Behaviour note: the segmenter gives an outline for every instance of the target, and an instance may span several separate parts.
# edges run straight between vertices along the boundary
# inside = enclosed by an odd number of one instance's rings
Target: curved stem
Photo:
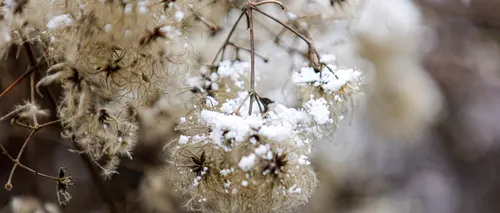
[[[221,53],[222,51],[221,59],[223,59],[224,55],[224,53],[225,49],[228,44],[231,37],[235,30],[237,25],[240,21],[245,13],[246,13],[246,9],[243,9],[242,13],[240,15],[237,20],[233,25],[230,31],[230,32],[225,40],[223,44],[219,49],[211,64],[213,66],[215,63],[218,57]]]
[[[279,1],[275,0],[265,0],[260,2],[254,3],[253,4],[254,6],[258,6],[271,3],[279,5],[283,11],[285,9],[284,5]]]
[[[40,176],[58,181],[59,179],[56,177],[37,172],[37,171],[30,168],[20,163],[20,159],[26,148],[28,143],[32,136],[36,133],[37,129],[33,129],[28,136],[22,146],[15,160],[14,158],[13,158],[1,144],[0,143],[0,147],[2,150],[4,155],[6,155],[14,164],[9,175],[9,177],[5,186],[6,189],[9,190],[12,188],[12,179],[15,171],[18,166],[31,172],[35,174]]]
[[[59,179],[56,177],[52,176],[42,173],[39,172],[35,170],[30,168],[19,162],[11,156],[3,146],[4,145],[0,144],[0,149],[2,150],[3,154],[7,156],[15,165],[17,165],[22,168],[35,174],[35,175],[39,175],[39,176],[54,180],[58,181]]]
[[[315,68],[319,68],[319,66],[318,64],[320,60],[320,56],[315,47],[314,43],[306,36],[298,32],[294,29],[276,18],[259,9],[255,7],[253,9],[271,19],[281,25],[300,38],[305,42],[306,42],[309,47],[310,52],[311,52],[316,56],[316,60],[318,61],[312,61],[313,65],[314,63]]]

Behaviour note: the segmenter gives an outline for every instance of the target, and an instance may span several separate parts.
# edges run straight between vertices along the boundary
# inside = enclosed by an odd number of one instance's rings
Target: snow
[[[297,15],[291,12],[288,12],[286,13],[288,18],[292,21],[296,20],[298,17]]]
[[[269,149],[269,145],[264,145],[263,144],[259,145],[255,150],[255,153],[259,156],[263,156],[267,153]]]
[[[359,77],[361,73],[352,69],[340,69],[335,72],[335,76],[333,76],[335,79],[332,78],[332,76],[324,76],[330,78],[324,86],[323,84],[323,88],[335,92],[339,90],[343,87],[350,82],[355,80]]]
[[[219,102],[214,98],[210,96],[207,96],[206,99],[205,105],[208,107],[214,107],[219,105]]]
[[[104,28],[105,32],[111,32],[112,28],[112,25],[110,24],[106,24]]]
[[[331,64],[336,63],[336,56],[332,54],[323,54],[320,59],[320,62],[328,64]]]
[[[177,29],[172,26],[168,25],[167,26],[162,27],[161,26],[160,31],[163,33],[169,38],[171,38],[169,39],[175,38],[181,35],[182,33]]]
[[[73,20],[69,14],[62,14],[64,15],[59,15],[51,18],[48,22],[47,24],[47,28],[50,30],[55,30],[59,28],[72,25],[73,21]]]
[[[242,77],[246,77],[250,70],[250,65],[248,62],[236,61],[225,60],[225,61],[220,62],[217,70],[217,74],[218,74],[220,78],[228,78],[232,80],[235,85],[241,89],[243,89],[244,84],[243,83],[240,78]]]
[[[336,59],[335,55],[326,55],[321,58],[321,62],[326,63],[322,68],[321,72],[317,72],[311,67],[302,67],[300,71],[292,74],[292,80],[295,84],[302,85],[312,84],[312,85],[317,87],[320,86],[327,91],[333,92],[337,92],[343,87],[350,83],[357,84],[360,80],[361,72],[353,69],[342,69],[333,64],[328,63],[335,63]]]
[[[224,78],[225,77],[237,78],[241,75],[243,75],[249,72],[250,64],[247,62],[235,61],[225,60],[221,62],[220,61],[219,66],[217,72],[220,76]]]
[[[302,67],[299,72],[295,73],[293,73],[292,77],[292,81],[295,83],[310,83],[320,81],[319,73],[316,73],[314,69],[311,67]]]
[[[221,109],[220,107],[221,112],[228,113],[233,113],[242,103],[248,95],[248,92],[239,92],[237,98],[231,99],[226,100],[226,102],[222,104]],[[248,98],[246,101],[248,102],[244,103],[243,103],[242,107],[241,107],[239,112],[242,113],[247,113],[248,111],[249,103]]]
[[[126,5],[124,10],[125,14],[129,15],[130,14],[133,12],[133,5],[130,3],[126,4]]]
[[[178,142],[180,144],[186,144],[189,140],[190,137],[189,136],[181,135],[180,135]]]
[[[308,159],[308,156],[302,155],[301,154],[298,160],[298,164],[301,165],[310,165],[310,161],[306,160]]]
[[[312,117],[315,122],[319,125],[330,124],[328,123],[333,123],[333,119],[330,118],[330,112],[329,107],[327,102],[324,98],[320,98],[316,99],[311,98],[307,103],[306,101],[305,107],[307,111]]]
[[[307,114],[303,109],[299,109],[289,108],[281,104],[274,104],[274,108],[268,115],[270,124],[275,125],[280,125],[288,127],[291,129],[295,129],[300,126],[303,125],[307,125],[309,122],[309,118]]]
[[[183,12],[179,10],[180,11],[176,11],[175,16],[177,22],[181,22],[182,21],[184,17],[184,13]]]
[[[223,131],[228,131],[225,135],[226,139],[229,137],[234,138],[236,142],[242,142],[246,140],[250,134],[252,134],[256,131],[252,130],[258,128],[263,125],[263,121],[257,117],[251,116],[244,118],[240,116],[234,115],[227,115],[222,113],[206,110],[201,111],[201,117],[213,130],[211,133],[211,138],[215,144],[221,144],[221,139]]]
[[[251,154],[247,156],[243,156],[239,162],[238,165],[243,171],[248,171],[252,169],[252,168],[255,164],[257,160],[257,156],[255,154],[251,153]]]
[[[259,131],[259,135],[261,135],[265,137],[278,143],[285,143],[289,140],[290,136],[294,134],[291,129],[286,127],[277,125],[277,126],[271,125],[273,126],[262,126]]]
[[[225,177],[226,176],[230,174],[231,172],[231,170],[227,169],[222,169],[220,172],[221,175]]]
[[[139,12],[142,14],[147,14],[145,13],[149,12],[148,5],[147,6],[148,2],[146,1],[139,1],[138,4]]]
[[[201,177],[198,176],[194,178],[193,182],[193,186],[195,187],[199,185],[200,183]]]
[[[294,184],[293,186],[288,189],[288,193],[301,193],[302,189],[296,186],[298,185]]]

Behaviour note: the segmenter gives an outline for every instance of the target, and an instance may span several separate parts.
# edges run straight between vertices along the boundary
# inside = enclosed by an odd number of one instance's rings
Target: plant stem
[[[0,94],[0,97],[4,96],[7,93],[18,84],[19,84],[19,82],[32,73],[35,69],[31,67],[29,67],[21,76],[8,87]]]
[[[251,82],[250,87],[250,91],[252,94],[255,90],[255,46],[254,33],[253,18],[252,13],[252,9],[248,10],[247,10],[249,21],[250,39],[250,43],[251,63],[251,73],[250,80]]]
[[[306,42],[309,47],[309,52],[315,55],[317,61],[312,61],[313,65],[316,67],[313,67],[319,69],[320,65],[319,67],[320,56],[315,47],[313,42],[306,36],[305,36],[298,32],[296,30],[272,16],[255,7],[253,9],[269,18],[278,23],[300,38],[304,41]],[[312,56],[310,59],[312,60]]]
[[[30,76],[30,89],[31,103],[34,107],[36,105],[35,101],[35,84],[36,72],[32,72]],[[38,122],[37,117],[35,113],[32,114],[34,126],[38,126]]]
[[[249,0],[246,7],[246,12],[248,20],[250,37],[250,44],[251,62],[250,83],[250,92],[249,90],[250,98],[250,102],[248,115],[252,115],[253,101],[255,97],[255,42],[254,33],[253,16],[252,11],[254,7],[253,3]]]
[[[20,165],[20,158],[21,158],[28,143],[32,136],[35,134],[36,130],[33,129],[28,136],[22,146],[15,160],[14,158],[13,160],[12,155],[11,157],[2,145],[2,147],[3,153],[11,159],[14,163],[14,164],[11,170],[9,177],[5,186],[6,189],[9,190],[12,188],[12,179],[15,171],[18,165]],[[24,168],[35,173],[36,174],[38,174],[39,173],[35,171],[24,166],[23,168]]]
[[[3,154],[7,156],[15,165],[17,165],[22,168],[35,174],[36,175],[50,179],[58,181],[57,180],[59,179],[56,177],[52,176],[41,173],[26,166],[15,159],[10,155],[2,144],[0,144],[0,149],[1,149]],[[8,183],[9,185],[9,182]]]
[[[235,23],[233,25],[229,33],[220,49],[218,51],[211,64],[213,66],[214,66],[216,61],[218,57],[221,53],[222,51],[221,60],[225,57],[224,56],[225,49],[228,44],[231,37],[235,30],[237,25],[240,21],[245,13],[246,13],[246,10],[245,7]]]
[[[211,30],[213,34],[214,33],[217,32],[220,28],[216,25],[209,22],[200,14],[192,9],[190,9],[196,17],[197,18]]]
[[[40,129],[47,126],[58,123],[62,120],[59,119],[57,120],[56,120],[48,122],[38,125],[38,129]]]
[[[235,51],[242,50],[243,50],[247,52],[251,53],[251,50],[247,48],[242,47],[231,42],[228,42],[228,45],[232,46],[237,50]],[[269,60],[269,59],[257,53],[255,53],[256,56],[260,58],[265,62],[267,63]]]

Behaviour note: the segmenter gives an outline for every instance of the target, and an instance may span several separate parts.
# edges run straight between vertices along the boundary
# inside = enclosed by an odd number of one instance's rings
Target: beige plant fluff
[[[421,65],[419,47],[421,43],[421,33],[423,28],[419,9],[409,0],[398,0],[387,2],[383,0],[372,0],[366,2],[360,18],[353,28],[358,42],[360,53],[374,64],[375,73],[368,96],[367,110],[374,127],[387,136],[396,140],[418,137],[430,125],[435,121],[442,106],[442,98],[440,91],[435,83]]]
[[[42,73],[42,79],[37,82],[36,87],[37,91],[43,87],[53,84],[61,84],[64,92],[57,111],[64,129],[63,136],[70,139],[79,146],[80,151],[90,156],[92,160],[102,171],[102,175],[107,178],[116,173],[117,166],[122,158],[132,158],[133,149],[138,140],[138,123],[137,116],[141,110],[152,108],[161,100],[167,99],[167,93],[175,93],[175,89],[181,87],[176,83],[190,62],[193,53],[189,48],[189,44],[182,36],[184,12],[191,1],[184,1],[178,4],[160,4],[154,1],[132,1],[128,2],[91,0],[87,1],[49,1],[36,0],[28,3],[24,8],[26,16],[22,17],[12,9],[13,21],[1,23],[15,29],[32,31],[24,33],[30,36],[17,36],[12,39],[15,44],[27,41],[41,41],[44,59],[48,65],[48,69]],[[15,8],[16,4],[11,2],[6,8]],[[23,23],[18,26],[17,22]]]

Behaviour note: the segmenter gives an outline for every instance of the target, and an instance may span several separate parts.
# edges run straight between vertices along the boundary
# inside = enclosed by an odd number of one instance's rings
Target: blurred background
[[[436,121],[431,123],[419,137],[395,138],[382,133],[374,124],[385,125],[383,120],[377,123],[369,122],[362,106],[355,114],[353,119],[345,122],[335,134],[326,140],[316,142],[314,162],[320,182],[317,192],[299,212],[374,213],[451,213],[498,212],[500,191],[500,66],[500,0],[414,0],[422,13],[422,18],[427,29],[423,41],[429,45],[422,48],[423,56],[421,63],[433,81],[437,84],[444,103]],[[17,169],[13,179],[14,188],[10,191],[0,190],[0,213],[63,212],[79,213],[124,212],[183,212],[181,199],[164,186],[162,170],[165,157],[162,152],[165,141],[175,137],[172,122],[160,123],[142,122],[141,138],[135,150],[133,161],[124,161],[111,181],[103,181],[98,171],[85,156],[66,151],[75,148],[71,141],[60,139],[60,127],[56,125],[44,129],[34,136],[21,160],[25,165],[44,173],[56,175],[60,166],[67,166],[75,184],[69,190],[73,198],[70,205],[58,208],[56,194],[56,186],[54,182],[34,175],[22,169]],[[8,57],[0,61],[0,87],[2,91],[23,73],[29,63],[25,52],[21,51],[16,60],[18,49],[13,46]],[[11,126],[7,120],[0,123],[0,141],[13,156],[17,153],[29,132],[21,128]],[[14,105],[29,97],[29,86],[27,79],[0,99],[0,116],[8,113]],[[59,91],[55,86],[42,91],[47,98],[41,103],[43,107],[54,112]],[[0,184],[7,181],[12,165],[6,156],[0,154]],[[175,112],[155,111],[153,115],[175,118]],[[161,131],[147,126],[161,125]],[[56,119],[54,113],[47,120]],[[413,92],[418,93],[420,88],[415,87]],[[396,128],[389,131],[401,131]]]

